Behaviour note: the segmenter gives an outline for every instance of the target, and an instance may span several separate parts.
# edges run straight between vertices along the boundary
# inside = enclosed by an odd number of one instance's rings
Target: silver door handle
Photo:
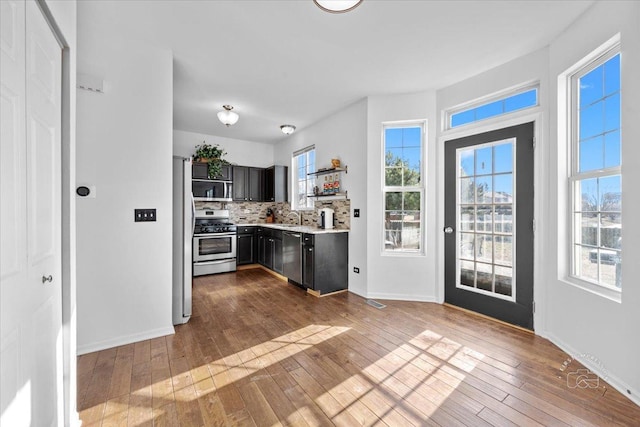
[[[52,274],[48,276],[42,276],[42,282],[43,284],[47,282],[51,283],[53,280]]]
[[[452,227],[448,226],[446,227],[445,227],[443,231],[445,232],[443,233],[450,234],[454,232],[454,229]]]

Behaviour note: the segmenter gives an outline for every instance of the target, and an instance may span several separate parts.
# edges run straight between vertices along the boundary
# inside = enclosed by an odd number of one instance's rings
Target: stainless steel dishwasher
[[[301,238],[302,234],[289,231],[283,231],[283,274],[289,279],[297,283],[302,283],[302,261]]]

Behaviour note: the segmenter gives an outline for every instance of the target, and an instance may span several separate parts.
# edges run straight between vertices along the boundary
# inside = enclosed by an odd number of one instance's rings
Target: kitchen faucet
[[[301,226],[302,224],[302,217],[301,213],[294,211],[290,211],[287,215],[286,217],[290,216],[292,214],[296,216],[298,220],[298,225]]]

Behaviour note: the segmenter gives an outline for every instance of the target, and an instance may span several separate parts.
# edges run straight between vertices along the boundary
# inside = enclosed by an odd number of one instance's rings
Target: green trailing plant
[[[201,162],[206,162],[208,165],[208,175],[211,180],[221,175],[222,167],[230,163],[222,158],[227,154],[226,151],[217,144],[213,145],[207,143],[203,141],[203,143],[196,146],[196,150],[194,156],[195,160]]]

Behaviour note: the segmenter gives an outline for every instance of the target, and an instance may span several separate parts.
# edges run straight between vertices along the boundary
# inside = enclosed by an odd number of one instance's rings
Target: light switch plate
[[[354,209],[354,217],[358,218],[359,216],[360,218],[360,209]]]
[[[156,209],[135,209],[134,212],[135,216],[134,218],[134,222],[155,222],[156,220]]]

